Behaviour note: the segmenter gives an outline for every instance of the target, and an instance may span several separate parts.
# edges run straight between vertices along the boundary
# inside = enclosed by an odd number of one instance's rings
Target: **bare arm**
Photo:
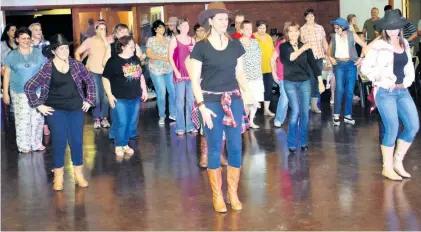
[[[200,79],[202,66],[202,62],[201,62],[197,60],[188,58],[187,60],[186,58],[186,67],[189,73],[192,88],[195,99],[198,103],[203,101],[204,100],[201,87],[200,84]]]
[[[5,66],[4,68],[3,83],[3,94],[9,96],[9,92],[10,78],[10,73],[11,71],[9,67]]]
[[[332,64],[332,65],[336,65],[337,64],[336,59],[332,56],[334,56],[332,53],[332,41],[331,41],[328,46],[327,52],[327,56],[329,60]]]
[[[173,36],[170,42],[169,47],[168,53],[169,59],[168,57],[169,62],[173,69],[175,74],[176,74],[176,77],[179,77],[180,75],[179,71],[175,64],[173,57],[174,51],[177,46],[177,44],[175,36]]]
[[[82,59],[81,58],[82,54],[88,49],[88,43],[90,43],[91,38],[89,38],[85,40],[76,50],[74,54],[75,55],[75,59],[80,62],[81,62]]]
[[[277,68],[276,61],[277,60],[279,56],[277,52],[275,51],[274,51],[271,57],[271,61],[272,75],[274,80],[278,80],[277,72]]]
[[[365,54],[364,51],[366,49],[367,45],[365,42],[366,41],[361,40],[361,38],[354,32],[353,34],[355,42],[361,46],[362,48],[363,53]]]
[[[110,83],[109,79],[102,77],[102,81],[105,92],[107,96],[108,97],[112,96],[111,86]]]
[[[168,61],[168,58],[166,56],[158,55],[154,54],[152,51],[152,49],[148,47],[146,51],[147,58],[148,57],[150,58],[148,59],[152,59],[159,60]]]
[[[418,37],[418,33],[417,32],[412,35],[407,39],[409,43],[410,42],[414,40]]]
[[[294,61],[296,59],[304,52],[310,48],[310,45],[308,44],[304,44],[301,48],[296,51],[292,52],[290,56],[290,61]]]

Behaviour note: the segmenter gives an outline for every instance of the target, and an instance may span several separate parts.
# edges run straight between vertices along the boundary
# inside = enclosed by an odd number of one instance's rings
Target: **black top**
[[[402,84],[403,82],[404,76],[405,78],[404,69],[405,66],[408,62],[408,58],[406,53],[404,50],[404,52],[400,54],[398,53],[394,53],[394,58],[393,71],[395,76],[397,77],[396,84]]]
[[[141,79],[142,75],[141,63],[138,57],[134,56],[128,59],[122,58],[118,55],[111,57],[107,62],[104,68],[103,77],[104,77],[110,80],[112,94],[117,98],[126,99],[133,99],[141,97],[142,91],[140,84]]]
[[[306,81],[310,79],[313,74],[316,78],[321,75],[321,71],[317,64],[316,60],[311,49],[309,49],[304,52],[293,61],[290,61],[290,56],[294,51],[292,45],[288,42],[287,42],[280,45],[280,59],[284,66],[284,80],[292,81],[296,82],[301,81]],[[297,47],[301,48],[303,45],[303,43],[299,42]]]
[[[52,66],[52,71],[49,89],[46,105],[52,107],[53,109],[66,110],[72,111],[73,110],[80,110],[82,107],[83,100],[77,88],[75,81],[74,81],[70,70],[66,73],[59,72],[56,68],[54,64]]]
[[[236,73],[237,59],[243,55],[245,51],[239,40],[229,40],[227,47],[223,50],[217,50],[212,46],[210,42],[206,40],[203,40],[196,43],[190,56],[191,58],[202,62],[202,66],[201,79],[202,77],[201,86],[202,90],[216,92],[222,92],[231,91],[239,88],[239,86],[236,77]],[[221,97],[220,95],[214,95],[204,94],[204,101],[220,101]],[[233,95],[233,99],[238,98]]]

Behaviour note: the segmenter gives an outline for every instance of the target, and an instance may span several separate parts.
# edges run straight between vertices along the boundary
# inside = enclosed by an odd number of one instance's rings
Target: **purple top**
[[[52,73],[52,60],[45,64],[38,73],[28,81],[26,83],[24,87],[24,91],[28,99],[28,102],[31,107],[36,107],[45,103],[48,97],[49,90],[51,77]],[[79,93],[83,100],[87,102],[94,107],[95,104],[95,86],[94,81],[91,75],[87,70],[83,64],[69,57],[69,63],[71,75],[77,87]],[[85,97],[82,85],[83,81],[86,85],[87,93]],[[41,93],[39,98],[37,95],[36,90],[39,86],[41,89]]]
[[[175,75],[176,74],[173,74],[173,78],[175,82],[179,82],[183,81],[190,80],[189,75],[187,69],[185,65],[185,61],[190,54],[192,50],[193,44],[192,39],[189,45],[182,44],[176,37],[177,44],[177,47],[174,49],[173,58],[175,65],[179,71],[181,75],[181,79],[177,79]]]

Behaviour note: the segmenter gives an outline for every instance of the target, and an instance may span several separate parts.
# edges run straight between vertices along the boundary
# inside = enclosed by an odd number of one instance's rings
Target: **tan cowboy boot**
[[[403,164],[402,162],[408,150],[411,145],[412,144],[404,141],[405,140],[398,139],[397,142],[396,151],[395,151],[393,167],[395,172],[401,176],[407,178],[411,178],[411,175],[404,169]]]
[[[228,188],[227,201],[230,205],[231,203],[231,208],[234,210],[241,210],[242,208],[242,203],[239,201],[237,192],[239,181],[241,168],[236,168],[228,165],[227,170],[228,170],[227,177]]]
[[[381,148],[383,159],[383,166],[382,175],[389,179],[394,180],[402,180],[402,177],[400,176],[394,171],[393,166],[393,159],[394,147],[391,147],[381,146]]]
[[[199,166],[202,168],[207,168],[208,164],[208,150],[206,138],[203,136],[202,135],[200,146],[200,153]]]
[[[224,201],[223,194],[221,189],[222,185],[222,179],[221,168],[217,168],[219,169],[209,169],[207,170],[210,183],[212,188],[213,196],[213,205],[216,212],[220,212],[223,213],[227,211],[227,209]]]
[[[64,172],[64,167],[60,167],[62,168],[54,168],[54,175],[53,186],[53,190],[57,191],[61,191],[63,190]]]
[[[74,172],[75,182],[77,183],[79,187],[88,187],[88,183],[85,179],[83,175],[83,165],[79,165],[81,166],[74,166]]]

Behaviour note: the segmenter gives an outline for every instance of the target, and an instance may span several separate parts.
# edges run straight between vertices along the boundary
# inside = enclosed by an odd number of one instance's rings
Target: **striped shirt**
[[[48,97],[50,81],[51,80],[53,60],[44,65],[38,73],[28,81],[26,82],[24,87],[24,91],[28,99],[28,102],[31,107],[36,107],[45,103]],[[96,97],[95,86],[94,81],[91,75],[82,63],[78,62],[70,57],[69,60],[70,71],[79,93],[83,100],[87,102],[92,106],[96,105],[95,104]],[[41,89],[41,93],[39,97],[36,95],[36,90],[39,86]],[[86,97],[83,90],[83,89],[82,82],[86,83]]]
[[[417,33],[417,30],[415,26],[412,22],[410,22],[406,24],[403,29],[403,34],[404,38],[408,40],[413,34]],[[412,47],[414,46],[414,42],[412,41],[407,41],[409,42],[409,46]]]

